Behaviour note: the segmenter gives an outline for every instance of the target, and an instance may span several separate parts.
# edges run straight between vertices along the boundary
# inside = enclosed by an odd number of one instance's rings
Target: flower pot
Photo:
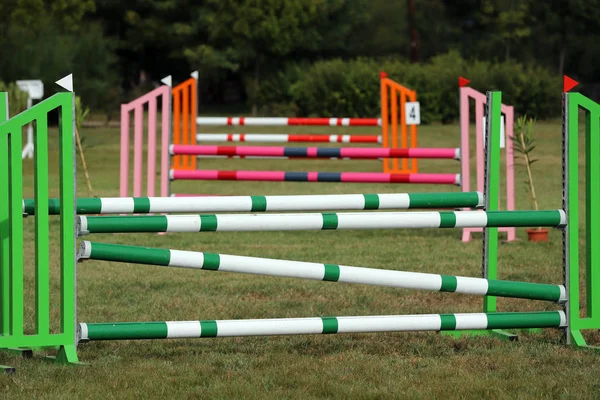
[[[545,228],[541,229],[527,229],[528,239],[529,241],[536,242],[547,242],[548,240],[548,236],[549,230]]]

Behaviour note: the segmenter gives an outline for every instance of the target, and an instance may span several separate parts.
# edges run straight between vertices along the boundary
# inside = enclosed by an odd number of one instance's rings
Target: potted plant
[[[530,196],[532,206],[537,212],[539,208],[532,176],[531,165],[539,160],[532,158],[532,153],[535,148],[533,130],[534,132],[535,121],[533,118],[529,118],[525,115],[517,119],[515,125],[513,141],[514,149],[522,157],[527,173],[527,180],[526,182]],[[529,241],[540,242],[547,242],[549,230],[547,228],[537,227],[538,228],[528,229],[527,232]]]

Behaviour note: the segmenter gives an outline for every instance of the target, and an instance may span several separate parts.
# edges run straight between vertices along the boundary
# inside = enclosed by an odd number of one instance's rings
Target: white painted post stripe
[[[77,254],[77,257],[83,259],[87,259],[91,257],[92,247],[92,246],[91,242],[85,240],[81,242],[79,246],[79,250]]]
[[[456,325],[455,330],[483,329],[487,329],[488,323],[487,315],[484,313],[455,313]]]
[[[118,213],[123,212],[128,213],[132,213],[134,209],[134,198],[101,198],[101,212],[110,214],[111,213]],[[120,211],[124,209],[129,211]]]
[[[350,119],[348,118],[341,118],[341,122],[342,126],[350,126]]]
[[[472,294],[483,295],[487,294],[488,290],[488,281],[484,279],[467,277],[456,277],[457,281],[457,286],[455,292],[460,293],[467,293]]]
[[[289,118],[274,118],[264,117],[262,118],[245,118],[245,122],[244,125],[251,126],[287,126]]]
[[[304,197],[300,196],[296,197],[284,196],[266,196],[267,206],[267,210],[286,211],[304,210],[307,211],[312,210],[353,209],[360,210],[364,209],[365,204],[363,195],[356,195],[350,194],[348,195],[334,195],[314,197],[306,196]],[[403,205],[398,205],[397,208],[403,208]]]
[[[566,313],[563,311],[559,311],[560,319],[560,326],[563,327],[567,326],[568,324]],[[565,286],[561,287],[561,291],[565,289],[564,287]]]
[[[78,236],[89,233],[88,229],[87,218],[86,216],[78,216],[77,221],[77,226]]]
[[[375,226],[382,229],[400,228],[436,228],[440,226],[440,214],[436,212],[426,213],[428,212],[422,212],[418,213],[368,213],[367,215],[360,213],[338,213],[338,229],[366,229]]]
[[[166,321],[167,329],[167,338],[180,338],[201,337],[201,326],[200,321]]]
[[[402,208],[402,209],[410,207],[410,195],[406,193],[396,193],[392,194],[378,194],[379,202],[379,208],[381,209],[393,207],[394,208]]]
[[[222,126],[227,125],[228,118],[226,117],[197,117],[196,121],[197,125],[215,125]]]
[[[456,223],[455,227],[459,228],[464,227],[470,227],[474,226],[479,227],[479,226],[484,227],[487,225],[487,216],[486,212],[482,211],[470,211],[468,212],[456,212]]]
[[[251,211],[252,207],[252,199],[248,196],[218,196],[218,198],[198,197],[160,198],[151,198],[150,205],[151,212],[219,212],[244,212]]]
[[[558,211],[560,215],[560,225],[562,226],[566,226],[567,224],[567,219],[565,211],[561,209],[558,210]]]
[[[87,340],[89,339],[88,328],[87,323],[80,323],[79,326],[79,330],[80,340]]]
[[[338,282],[347,283],[355,283],[409,289],[413,289],[439,291],[442,285],[442,279],[440,275],[434,274],[418,273],[392,270],[370,269],[365,268],[339,265],[340,275]]]
[[[170,257],[169,266],[184,268],[191,268],[200,269],[203,267],[204,259],[204,254],[200,252],[185,251],[177,250],[170,250]]]
[[[206,133],[196,134],[196,141],[199,142],[209,142],[213,141],[218,142],[227,141],[229,135],[225,134]]]
[[[217,215],[217,231],[244,231],[267,230],[318,230],[323,228],[323,218],[321,214],[315,213],[299,213],[297,214],[262,214],[240,215]]]
[[[276,143],[283,142],[289,142],[289,135],[281,134],[252,134],[245,137],[245,142],[278,142]]]
[[[484,196],[483,192],[477,191],[478,199],[478,203],[477,207],[484,207],[485,203],[484,200]]]
[[[321,318],[283,318],[281,319],[259,319],[237,320],[217,320],[218,337],[237,336],[252,336],[275,335],[308,334],[321,334],[323,330],[323,323]]]
[[[201,219],[199,215],[166,215],[167,223],[167,232],[199,232],[201,228]]]
[[[261,258],[255,258],[220,254],[220,262],[219,271],[231,272],[284,277],[296,277],[304,279],[323,280],[325,273],[325,268],[323,264],[301,262],[297,261],[288,261],[282,262],[281,260]]]
[[[338,325],[338,333],[364,333],[376,331],[381,332],[406,331],[417,331],[421,330],[438,331],[441,329],[441,317],[437,314],[411,315],[387,316],[369,316],[357,317],[351,316],[337,317]]]
[[[461,183],[461,176],[460,174],[456,174],[455,177],[455,183],[456,185],[460,185]]]

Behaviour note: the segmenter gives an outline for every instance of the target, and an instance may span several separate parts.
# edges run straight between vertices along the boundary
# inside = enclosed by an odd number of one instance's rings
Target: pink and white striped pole
[[[460,118],[461,140],[461,186],[463,192],[470,192],[470,99],[475,100],[476,172],[477,189],[483,191],[484,181],[484,147],[482,131],[483,125],[484,108],[486,101],[486,95],[464,85],[460,90]],[[506,127],[505,133],[506,137],[505,144],[506,170],[506,210],[515,210],[514,173],[514,156],[513,141],[514,107],[502,104],[501,111],[505,115]],[[482,228],[464,228],[462,239],[465,243],[471,240],[473,232],[482,232]],[[499,228],[499,232],[506,232],[508,241],[516,240],[516,230],[513,226],[506,228]],[[466,80],[461,82],[469,83]]]
[[[403,158],[442,159],[460,159],[460,150],[456,148],[340,148],[314,147],[293,147],[271,146],[226,146],[204,145],[170,145],[170,155],[213,156],[267,157],[312,158],[337,158],[360,159]]]
[[[134,113],[133,174],[133,197],[143,197],[143,161],[144,127],[143,114],[146,107],[148,111],[148,130],[146,196],[151,197],[155,196],[157,115],[157,99],[162,97],[161,148],[161,183],[160,188],[161,196],[169,196],[169,155],[168,150],[170,130],[170,86],[161,86],[156,89],[127,104],[121,104],[121,125],[120,180],[120,197],[129,197],[129,164],[130,142],[130,112]]]

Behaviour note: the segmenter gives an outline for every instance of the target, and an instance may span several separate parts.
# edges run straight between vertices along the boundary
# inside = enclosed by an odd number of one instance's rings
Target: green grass
[[[0,376],[0,398],[13,399],[50,398],[325,398],[524,398],[597,398],[600,390],[600,356],[592,351],[580,351],[561,344],[561,332],[551,330],[521,336],[517,343],[490,337],[465,337],[457,339],[434,333],[370,334],[149,341],[99,342],[80,345],[78,354],[85,367],[64,367],[0,353],[0,364],[16,365],[17,375]],[[88,261],[78,266],[78,317],[81,322],[177,320],[468,312],[481,312],[481,297],[203,271]],[[121,234],[88,236],[95,241],[254,256],[457,275],[481,276],[481,235],[469,243],[462,243],[460,229],[354,231],[167,234]],[[264,194],[357,193],[458,190],[452,187],[420,185],[342,184],[275,182],[174,182],[174,192],[259,195]],[[524,229],[518,229],[519,241],[500,246],[499,278],[548,283],[562,283],[561,232],[552,229],[549,243],[528,243]],[[537,128],[539,162],[533,166],[541,209],[561,208],[561,153],[560,122],[541,122]],[[118,196],[119,132],[110,128],[84,131],[87,161],[96,196]],[[380,171],[379,161],[200,160],[198,168],[291,170],[296,171]],[[458,126],[421,126],[419,142],[422,147],[458,147]],[[500,311],[535,311],[556,309],[555,305],[535,301],[498,299]],[[420,161],[420,172],[459,172],[458,161]],[[33,327],[33,254],[27,251],[28,328]],[[517,168],[517,209],[530,209],[523,169]],[[344,133],[343,128],[301,128],[287,131]],[[53,269],[53,317],[56,322],[58,277]],[[26,219],[26,247],[33,239],[33,218]],[[81,169],[77,179],[79,196],[87,196]],[[351,130],[357,133],[376,133],[376,129]],[[25,170],[32,172],[32,161],[25,161]],[[25,182],[30,196],[33,179]],[[51,255],[56,268],[58,254]],[[598,344],[598,334],[589,337]]]

